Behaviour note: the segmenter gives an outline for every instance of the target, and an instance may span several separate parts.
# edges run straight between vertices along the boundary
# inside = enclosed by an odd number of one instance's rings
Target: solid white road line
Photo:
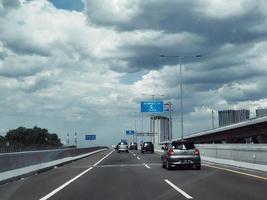
[[[48,199],[61,190],[77,179],[92,169],[94,168],[92,167],[91,167],[87,169],[81,173],[65,183],[48,194],[40,199],[41,200],[46,200]],[[112,151],[101,159],[96,163],[92,166],[95,166],[105,159],[106,158],[112,153],[114,152],[114,150]]]
[[[141,158],[137,157],[138,160],[141,160],[139,159]]]
[[[92,166],[95,166],[97,165],[106,158],[112,153],[114,152],[114,150],[112,151],[101,159],[99,161]]]
[[[147,164],[143,163],[146,168],[150,169],[150,168]]]
[[[264,180],[267,180],[267,177],[261,176],[256,175],[243,172],[242,172],[235,170],[230,169],[222,167],[215,166],[207,164],[203,164],[201,165],[206,166],[208,167],[222,170],[230,172],[239,174],[252,177]]]
[[[164,181],[177,191],[181,194],[188,199],[193,199],[193,197],[192,197],[182,190],[175,185],[171,182],[169,180],[165,179]]]

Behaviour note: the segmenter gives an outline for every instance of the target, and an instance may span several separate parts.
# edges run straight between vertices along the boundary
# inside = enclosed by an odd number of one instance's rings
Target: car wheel
[[[163,160],[162,162],[162,168],[166,168],[166,166]]]
[[[142,155],[144,152],[145,151],[141,151]]]
[[[166,160],[166,166],[167,170],[171,170],[171,167],[168,160]]]
[[[120,153],[120,150],[118,150],[118,153]]]
[[[152,155],[154,152],[155,151],[151,151]]]
[[[128,149],[127,152],[128,153],[129,153]]]
[[[196,165],[196,169],[199,170],[201,170],[201,165]]]

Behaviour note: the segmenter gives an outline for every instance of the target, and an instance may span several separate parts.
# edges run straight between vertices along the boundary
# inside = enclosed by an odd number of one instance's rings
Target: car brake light
[[[200,153],[199,149],[195,149],[195,155],[198,155],[199,157]]]
[[[173,155],[174,155],[174,152],[172,148],[168,150],[168,153],[167,151],[168,156]]]

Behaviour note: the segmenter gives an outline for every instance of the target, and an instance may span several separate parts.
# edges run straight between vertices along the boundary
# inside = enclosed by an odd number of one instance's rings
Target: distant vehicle
[[[171,169],[171,167],[176,166],[183,166],[190,167],[190,168],[194,167],[199,170],[201,169],[201,162],[200,153],[199,149],[196,148],[193,142],[188,142],[184,140],[182,141],[175,141],[169,144],[162,148],[164,151],[161,157],[162,161],[162,167],[164,168]]]
[[[148,151],[152,153],[154,153],[154,146],[152,142],[144,142],[141,147],[141,153],[147,152]]]
[[[127,142],[119,142],[117,145],[116,149],[118,153],[123,152],[127,152],[128,153],[129,152],[128,147],[128,146]]]
[[[134,149],[137,150],[138,149],[137,144],[138,143],[133,142],[131,144],[130,142],[129,148],[130,150]]]

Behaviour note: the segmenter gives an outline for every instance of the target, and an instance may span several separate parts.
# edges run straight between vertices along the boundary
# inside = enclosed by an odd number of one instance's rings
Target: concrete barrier
[[[24,167],[37,164],[51,161],[67,157],[71,157],[85,153],[87,153],[104,147],[92,147],[90,148],[83,148],[61,149],[50,150],[34,151],[29,151],[13,153],[4,153],[0,154],[0,172],[2,172],[15,169]]]
[[[235,166],[242,167],[259,170],[267,171],[267,144],[199,144],[195,146],[200,149],[202,160],[219,163],[222,164],[226,164]]]
[[[37,171],[52,167],[53,166],[76,160],[107,149],[106,147],[94,147],[90,148],[68,149],[49,150],[28,152],[10,153],[0,154],[0,184],[7,180],[20,177],[23,175],[31,174]]]
[[[267,171],[267,144],[197,144],[196,147],[200,149],[201,159],[204,161],[212,162],[222,164],[252,169],[264,171]],[[158,147],[158,152],[162,152]]]
[[[201,150],[201,155],[204,156],[218,158],[238,161],[251,163],[256,164],[260,164],[267,165],[267,145],[263,144],[197,144],[199,145],[195,145]]]

